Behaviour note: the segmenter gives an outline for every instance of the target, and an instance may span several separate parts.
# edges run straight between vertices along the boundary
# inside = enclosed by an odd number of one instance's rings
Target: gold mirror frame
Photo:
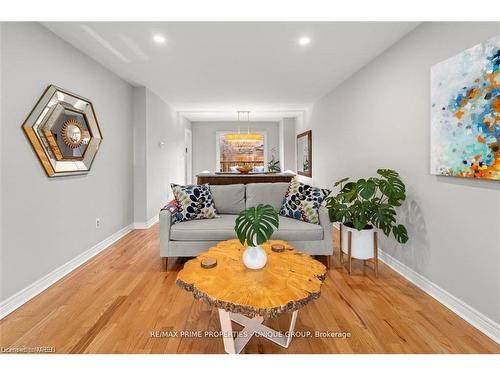
[[[84,174],[89,172],[103,138],[92,103],[87,99],[50,84],[42,95],[27,118],[22,127],[26,135],[41,163],[46,173],[50,177]],[[78,127],[81,137],[75,142],[67,132],[74,126]]]
[[[84,130],[81,124],[77,120],[73,119],[68,119],[70,120],[65,121],[62,128],[61,132],[63,141],[68,147],[72,148],[76,148],[80,147],[84,140],[83,135]],[[76,128],[79,134],[78,139],[74,139],[73,135],[71,133],[72,128]]]

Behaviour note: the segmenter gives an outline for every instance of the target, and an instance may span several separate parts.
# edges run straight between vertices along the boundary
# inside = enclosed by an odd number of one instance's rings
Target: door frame
[[[193,154],[192,149],[192,130],[188,128],[184,128],[184,144],[185,178],[185,184],[192,184],[193,173],[192,166],[192,158]]]

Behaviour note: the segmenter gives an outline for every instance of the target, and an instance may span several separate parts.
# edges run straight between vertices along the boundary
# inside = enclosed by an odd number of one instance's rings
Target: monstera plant
[[[397,214],[395,208],[401,205],[406,198],[406,189],[397,172],[390,169],[377,169],[377,177],[362,178],[356,181],[350,181],[346,178],[337,181],[334,186],[339,186],[340,190],[338,194],[325,200],[331,221],[343,223],[349,227],[360,231],[369,229],[374,227],[382,230],[384,234],[388,236],[392,233],[399,243],[405,243],[409,240],[405,226],[396,222]]]
[[[234,229],[241,244],[243,245],[247,244],[248,246],[243,255],[243,262],[248,268],[257,269],[264,267],[267,261],[267,257],[265,251],[259,246],[270,239],[275,229],[279,228],[279,216],[275,209],[270,205],[259,204],[257,207],[251,207],[240,212],[236,220]]]

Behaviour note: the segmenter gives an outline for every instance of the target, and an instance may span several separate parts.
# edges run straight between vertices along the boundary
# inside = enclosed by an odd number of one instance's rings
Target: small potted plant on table
[[[396,223],[396,214],[395,207],[400,206],[406,198],[406,189],[397,172],[389,169],[377,169],[378,177],[362,178],[354,182],[346,178],[337,181],[334,186],[339,186],[340,190],[337,195],[326,199],[326,203],[331,221],[341,223],[341,252],[347,253],[349,247],[348,238],[351,237],[351,257],[364,260],[374,258],[376,249],[376,239],[375,228],[382,230],[387,237],[392,233],[399,243],[406,243],[408,239],[407,231],[404,225]]]
[[[275,229],[279,228],[279,216],[275,209],[269,204],[260,204],[256,207],[251,207],[245,210],[241,211],[235,222],[235,231],[241,244],[248,246],[243,254],[243,262],[247,268],[254,269],[260,269],[264,267],[267,262],[267,255],[260,245],[270,239]]]

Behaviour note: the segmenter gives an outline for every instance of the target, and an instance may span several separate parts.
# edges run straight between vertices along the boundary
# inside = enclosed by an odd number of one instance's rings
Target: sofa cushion
[[[214,240],[218,241],[236,238],[234,227],[237,215],[220,215],[219,217],[211,220],[200,220],[179,222],[172,225],[170,231],[170,239],[176,241],[205,241]],[[312,224],[285,217],[279,217],[279,229],[272,236],[273,239],[281,239],[287,241],[296,241],[319,240],[323,240],[323,228],[319,225]]]
[[[309,223],[281,216],[279,218],[279,229],[273,234],[272,239],[281,239],[287,241],[296,241],[323,240],[323,228],[319,225]]]
[[[269,204],[277,211],[279,211],[281,207],[286,193],[289,185],[289,184],[285,182],[283,183],[251,183],[246,185],[246,208],[258,206],[256,205],[260,204]]]
[[[238,214],[245,209],[245,184],[231,184],[229,185],[210,185],[210,189],[213,197],[216,209],[219,214]]]
[[[182,186],[174,184],[170,184],[177,204],[177,210],[174,215],[173,222],[180,222],[198,219],[211,219],[218,216],[208,184],[198,185],[190,185]]]
[[[190,241],[222,240],[237,238],[234,229],[235,222],[237,215],[231,215],[227,214],[225,215],[221,215],[217,218],[210,220],[203,220],[189,221],[176,223],[171,226],[170,233],[171,240]]]
[[[279,213],[280,215],[315,224],[319,224],[319,217],[318,210],[323,200],[330,194],[331,190],[318,188],[302,183],[294,178],[290,183],[283,204]]]

